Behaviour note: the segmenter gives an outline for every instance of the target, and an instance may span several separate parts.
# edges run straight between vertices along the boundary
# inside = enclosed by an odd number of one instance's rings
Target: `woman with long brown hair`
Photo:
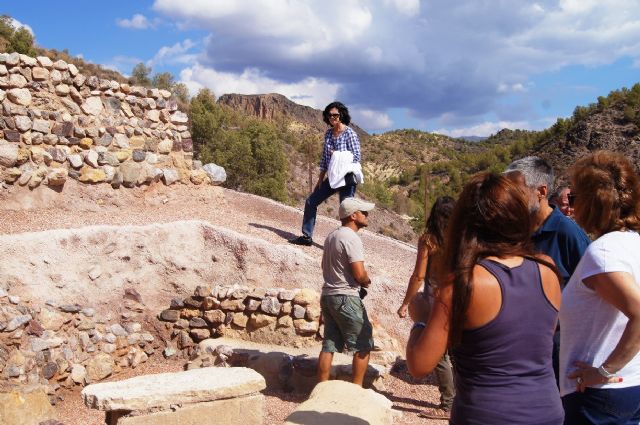
[[[437,198],[432,207],[425,227],[425,231],[419,240],[417,256],[415,266],[409,281],[405,296],[397,312],[400,318],[405,318],[409,312],[412,320],[419,321],[410,305],[415,297],[427,297],[428,303],[432,302],[433,292],[437,285],[436,278],[440,273],[438,269],[442,264],[441,260],[447,224],[455,206],[455,200],[448,196],[442,196]],[[435,368],[435,373],[438,383],[438,387],[440,394],[440,405],[436,408],[427,408],[418,415],[430,419],[448,419],[455,393],[451,361],[448,353],[446,351]],[[424,285],[424,290],[419,292],[421,285]]]
[[[443,276],[429,315],[424,317],[425,324],[417,323],[412,330],[407,347],[407,364],[413,376],[422,376],[430,372],[448,347],[453,357],[456,392],[451,414],[451,424],[498,424],[557,425],[563,422],[563,413],[552,367],[552,341],[560,305],[560,285],[552,259],[535,253],[530,238],[532,227],[526,199],[520,188],[503,176],[491,173],[475,175],[460,195],[449,223],[443,258]]]
[[[560,356],[560,384],[567,425],[594,424],[636,425],[640,422],[640,180],[631,163],[622,154],[600,151],[578,161],[572,169],[572,193],[575,209],[574,216],[577,223],[597,238],[587,249],[565,289],[563,295],[565,301],[560,315],[561,333]]]

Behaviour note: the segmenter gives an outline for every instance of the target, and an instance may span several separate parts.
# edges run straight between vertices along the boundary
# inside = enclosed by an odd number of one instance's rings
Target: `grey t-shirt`
[[[329,234],[325,240],[322,264],[324,283],[322,290],[322,295],[353,295],[358,296],[358,292],[360,287],[353,276],[351,269],[351,263],[364,261],[364,253],[362,241],[355,231],[345,226],[342,226]]]

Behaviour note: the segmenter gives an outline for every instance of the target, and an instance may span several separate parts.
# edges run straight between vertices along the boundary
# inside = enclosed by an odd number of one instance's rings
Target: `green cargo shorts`
[[[357,296],[341,295],[326,295],[321,297],[320,302],[324,324],[324,334],[322,348],[322,352],[343,352],[345,347],[349,353],[357,352],[371,352],[374,346],[372,332],[372,327],[361,299]]]

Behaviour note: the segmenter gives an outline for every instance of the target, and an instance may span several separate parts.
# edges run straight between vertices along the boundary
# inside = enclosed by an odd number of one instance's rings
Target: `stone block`
[[[118,419],[116,425],[204,425],[208,424],[223,425],[234,425],[238,424],[249,425],[261,425],[263,421],[264,398],[262,394],[253,395],[223,400],[219,400],[182,406],[174,411],[163,411],[145,415],[133,416],[125,416]]]
[[[342,425],[365,424],[392,425],[395,415],[392,409],[392,402],[382,395],[377,393],[370,389],[364,389],[357,385],[347,382],[334,380],[320,383],[313,390],[308,400],[299,405],[287,419],[283,425],[306,424],[323,424]]]
[[[45,421],[56,418],[55,412],[49,401],[47,396],[43,389],[32,389],[31,391],[23,390],[15,390],[10,392],[0,393],[0,423],[7,425],[37,425]]]
[[[293,303],[299,305],[306,306],[313,303],[319,303],[320,296],[317,292],[307,288],[303,288],[297,293],[293,299]]]
[[[85,403],[89,407],[105,411],[122,410],[130,411],[157,408],[167,408],[174,405],[198,403],[244,396],[258,392],[266,388],[265,380],[261,375],[252,369],[244,368],[204,368],[188,371],[140,376],[120,381],[95,384],[85,387],[81,394]]]

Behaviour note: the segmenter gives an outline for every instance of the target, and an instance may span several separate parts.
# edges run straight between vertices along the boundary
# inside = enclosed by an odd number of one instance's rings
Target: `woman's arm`
[[[408,369],[412,376],[419,377],[424,376],[432,371],[446,351],[448,343],[448,337],[453,285],[449,284],[439,289],[436,294],[428,321],[424,329],[418,328],[414,328],[411,332],[406,351],[406,356]]]
[[[426,235],[421,235],[418,245],[418,249],[416,261],[413,272],[410,278],[404,298],[400,307],[396,313],[402,318],[407,316],[409,303],[419,290],[425,278],[428,259],[428,251],[426,241]]]
[[[633,276],[626,272],[610,272],[591,276],[583,280],[584,284],[595,291],[599,297],[620,311],[629,319],[622,335],[615,348],[601,366],[609,373],[615,374],[625,366],[629,361],[635,357],[640,350],[640,287],[634,280]],[[599,365],[594,366],[581,362],[576,362],[578,369],[567,376],[574,379],[580,377],[583,385],[578,385],[578,391],[584,391],[584,387],[608,382],[613,383],[622,381],[624,377],[617,376],[607,379],[598,372]]]

